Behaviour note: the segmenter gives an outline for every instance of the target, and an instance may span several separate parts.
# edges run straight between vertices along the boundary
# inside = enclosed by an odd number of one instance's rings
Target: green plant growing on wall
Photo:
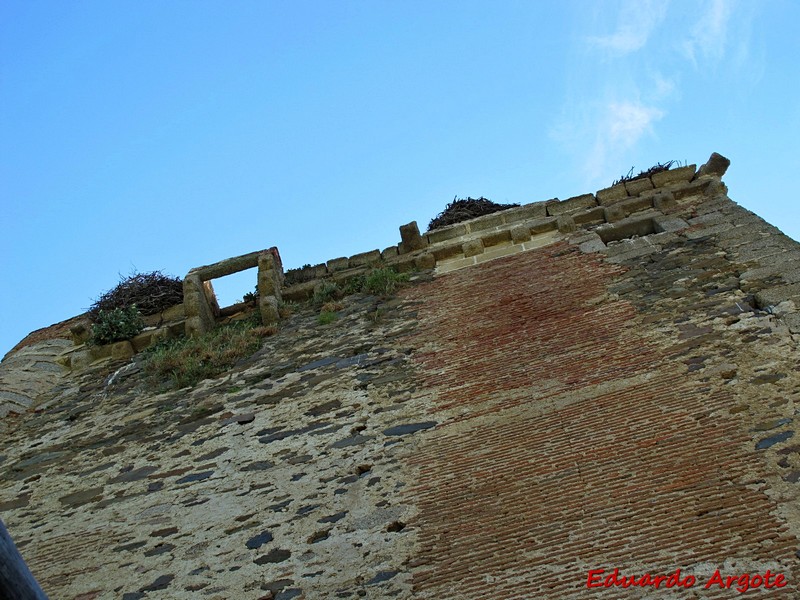
[[[342,291],[345,296],[362,292],[364,288],[366,277],[365,273],[348,278],[342,286]]]
[[[129,339],[139,334],[145,327],[140,313],[135,304],[126,308],[117,308],[110,310],[100,310],[95,322],[92,326],[92,331],[89,343],[96,345],[106,344]]]
[[[315,287],[312,299],[312,305],[319,307],[337,298],[341,295],[341,291],[336,283],[331,281],[324,281]]]
[[[367,312],[366,317],[371,324],[376,325],[382,321],[385,313],[384,309],[379,308],[375,308],[374,310]]]
[[[200,337],[169,340],[149,348],[144,354],[143,371],[152,378],[159,381],[168,380],[175,389],[192,386],[204,379],[214,377],[226,371],[240,360],[251,355],[260,348],[264,338],[277,333],[277,327],[260,325],[260,319],[253,318],[218,327]]]
[[[278,301],[278,311],[281,318],[285,319],[290,317],[294,313],[297,308],[296,302],[289,300],[282,300],[282,299]]]
[[[398,273],[390,268],[377,268],[368,273],[364,279],[362,287],[363,292],[375,295],[387,295],[391,294],[403,283],[407,282],[409,278],[408,274],[402,273]]]
[[[252,304],[257,304],[259,295],[258,294],[257,285],[254,292],[248,292],[243,295],[242,302]]]
[[[338,319],[338,315],[334,312],[330,311],[322,311],[318,316],[317,320],[319,325],[326,325],[332,323]]]

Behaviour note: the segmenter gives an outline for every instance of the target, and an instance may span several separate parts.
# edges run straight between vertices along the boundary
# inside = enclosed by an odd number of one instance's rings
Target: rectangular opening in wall
[[[656,233],[657,231],[653,218],[646,218],[632,221],[622,221],[611,226],[598,228],[596,232],[605,244],[615,241],[618,241],[636,236],[640,237]]]
[[[257,278],[257,267],[253,267],[248,269],[228,275],[210,280],[214,289],[220,309],[220,315],[224,316],[232,311],[237,312],[235,306],[244,302],[247,294],[256,294]]]

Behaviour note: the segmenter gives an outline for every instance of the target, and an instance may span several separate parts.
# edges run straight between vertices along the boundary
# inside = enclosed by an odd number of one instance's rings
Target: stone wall
[[[797,314],[800,246],[729,199],[720,178],[720,157],[696,171],[693,166],[560,202],[537,203],[423,235],[405,225],[395,254],[367,253],[305,270],[310,279],[293,283],[290,271],[282,294],[383,263],[405,269],[426,264],[392,300],[359,295],[346,298],[338,321],[321,327],[312,308],[301,305],[261,350],[223,376],[189,389],[158,393],[139,377],[136,358],[71,373],[38,409],[17,420],[0,442],[0,512],[39,581],[51,597],[86,600],[105,598],[437,598],[656,598],[677,591],[644,587],[587,589],[590,572],[692,576],[697,582],[680,596],[721,599],[739,596],[736,588],[703,587],[718,569],[723,577],[770,572],[786,579],[785,587],[748,592],[763,598],[796,598],[800,571],[800,455],[795,424],[800,385]]]
[[[689,225],[678,214],[678,204],[692,198],[709,196],[725,188],[720,180],[730,161],[715,153],[699,170],[693,165],[669,170],[561,201],[555,199],[533,203],[421,234],[415,221],[400,227],[401,243],[381,250],[377,249],[284,272],[277,248],[257,251],[190,270],[185,279],[183,309],[166,320],[161,316],[158,330],[149,329],[130,344],[123,342],[107,348],[85,349],[82,354],[73,352],[62,360],[65,365],[81,368],[94,361],[129,356],[155,342],[178,334],[197,335],[207,332],[221,315],[210,280],[258,266],[259,311],[265,324],[279,321],[279,304],[283,299],[301,301],[310,298],[320,282],[329,279],[341,283],[377,267],[390,267],[402,272],[435,268],[439,274],[544,246],[565,239],[579,240],[583,249],[600,250],[621,240],[650,239],[649,235],[679,230]],[[800,306],[797,287],[772,288],[759,296],[761,302],[773,305],[795,298]],[[800,327],[800,319],[788,303],[779,308],[793,328]],[[749,275],[763,282],[772,273],[770,265]],[[625,249],[638,255],[650,242],[640,241]],[[794,259],[791,252],[787,259],[790,265]],[[792,241],[787,239],[787,251],[791,249]],[[585,233],[577,238],[572,234]]]

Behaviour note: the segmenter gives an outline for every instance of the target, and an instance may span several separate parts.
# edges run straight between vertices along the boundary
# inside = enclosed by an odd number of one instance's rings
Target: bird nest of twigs
[[[431,220],[428,227],[428,231],[430,231],[471,219],[482,216],[520,206],[517,204],[499,204],[491,201],[483,197],[476,199],[469,197],[465,199],[454,198],[454,200],[446,206],[445,210]]]
[[[92,321],[96,320],[101,310],[108,311],[118,308],[127,308],[134,305],[142,315],[149,315],[156,314],[183,301],[183,283],[181,279],[168,276],[159,271],[147,273],[135,273],[127,277],[121,277],[118,285],[100,296],[89,309],[88,313]]]

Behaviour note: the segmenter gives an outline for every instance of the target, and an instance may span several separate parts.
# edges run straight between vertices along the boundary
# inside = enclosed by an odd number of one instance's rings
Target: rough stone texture
[[[165,323],[173,322],[185,319],[185,312],[182,302],[153,315],[146,315],[142,317],[146,326],[150,326],[159,327]]]
[[[468,231],[467,226],[462,223],[431,231],[426,234],[429,244],[434,244],[456,238],[465,235]]]
[[[594,207],[571,214],[576,224],[581,226],[604,223],[605,221],[605,207]]]
[[[186,334],[190,336],[198,336],[210,330],[214,324],[214,318],[213,307],[209,304],[204,283],[200,276],[197,273],[191,272],[184,278],[184,308],[186,315]]]
[[[697,177],[701,177],[707,175],[712,175],[718,177],[722,177],[725,173],[730,165],[730,160],[723,156],[715,152],[714,151],[706,163],[701,166],[697,173]]]
[[[9,413],[24,413],[39,396],[48,392],[61,381],[66,369],[57,362],[58,355],[72,347],[70,340],[54,339],[44,341],[24,347],[0,362],[0,432],[4,431],[3,420]]]
[[[399,252],[399,246],[391,246],[381,251],[381,259],[385,261],[397,256],[398,256]]]
[[[558,216],[589,208],[594,208],[597,204],[597,200],[593,194],[586,194],[578,196],[556,203],[547,204],[547,214],[550,216]]]
[[[548,232],[558,230],[559,218],[553,217],[548,217],[539,219],[528,222],[532,234],[539,234]]]
[[[157,393],[133,371],[125,375],[83,371],[51,408],[15,421],[9,436],[0,439],[0,509],[34,574],[51,598],[73,598],[95,593],[100,598],[143,597],[194,598],[199,594],[219,598],[260,598],[272,590],[277,597],[293,597],[294,589],[311,599],[344,596],[408,597],[412,586],[405,562],[411,557],[416,533],[406,525],[415,511],[400,494],[414,478],[407,459],[436,423],[421,417],[426,412],[403,336],[417,325],[413,304],[383,303],[372,297],[352,297],[334,325],[320,329],[312,309],[303,309],[288,319],[284,330],[268,340],[263,349],[224,377],[205,381],[194,389]],[[378,308],[381,320],[367,318]]]
[[[462,251],[465,257],[469,257],[484,253],[484,244],[481,239],[477,239],[464,243]]]
[[[349,259],[346,257],[339,257],[341,258],[332,259],[326,262],[328,272],[332,272],[347,269],[349,266]]]
[[[635,179],[624,182],[625,188],[629,196],[636,196],[648,190],[653,189],[653,184],[648,176],[643,178]]]
[[[257,267],[259,258],[265,252],[273,253],[278,261],[280,260],[275,247],[269,249],[256,251],[243,255],[223,260],[216,263],[195,268],[193,272],[205,281],[236,273],[247,269]]]
[[[545,218],[547,215],[545,202],[536,202],[505,210],[498,213],[503,217],[503,222],[509,224],[527,220]]]
[[[262,323],[267,324],[276,323],[280,317],[278,308],[282,299],[281,288],[283,277],[281,265],[272,253],[262,253],[258,260],[258,279],[259,307]]]
[[[37,377],[53,377],[54,388],[30,398],[33,411],[3,419],[8,426],[0,440],[0,511],[36,577],[52,598],[546,598],[652,598],[674,595],[675,590],[585,588],[589,570],[619,568],[623,575],[690,573],[699,583],[680,597],[724,599],[738,595],[735,589],[701,589],[716,568],[726,577],[770,570],[787,578],[787,588],[747,592],[762,598],[795,599],[800,568],[800,450],[794,422],[800,395],[799,245],[726,197],[724,185],[682,180],[667,183],[676,202],[652,208],[656,191],[614,205],[630,217],[598,227],[592,207],[541,222],[543,230],[521,244],[507,225],[452,237],[427,250],[395,258],[445,274],[420,273],[393,299],[348,295],[336,322],[320,327],[312,307],[300,305],[258,352],[227,373],[187,390],[160,391],[140,373],[138,360],[93,363],[84,370],[56,374],[35,357],[8,367],[14,373],[36,364]],[[496,240],[479,255],[463,257],[463,244]]]
[[[510,232],[513,243],[521,243],[529,240],[531,237],[530,227],[526,225],[518,225],[511,228]]]
[[[626,215],[625,211],[621,207],[617,206],[608,206],[604,207],[605,219],[608,223],[612,223],[623,219]]]
[[[91,321],[87,318],[77,323],[70,328],[70,333],[74,344],[79,345],[88,341],[91,336],[92,330],[92,326]]]
[[[270,324],[277,323],[280,319],[279,305],[280,306],[278,297],[271,295],[264,296],[259,296],[259,301],[258,305],[262,324]]]
[[[135,353],[134,347],[130,341],[125,340],[110,344],[110,354],[112,359],[119,360],[125,360],[131,358]]]
[[[622,211],[625,216],[627,216],[633,213],[648,209],[653,205],[653,196],[643,196],[631,198],[621,201],[614,206],[616,208]]]
[[[696,165],[689,165],[689,166],[672,169],[656,173],[651,176],[651,180],[655,188],[658,188],[666,185],[691,181],[695,174],[696,169]]]
[[[376,249],[371,251],[357,254],[349,258],[349,265],[351,268],[355,267],[377,265],[381,260],[381,251]]]
[[[169,327],[161,327],[161,328],[146,330],[132,339],[131,343],[135,352],[139,352],[156,343],[172,338],[173,334]]]
[[[557,228],[560,233],[569,233],[574,231],[577,229],[575,221],[571,216],[567,215],[562,216],[558,217],[557,224]]]
[[[673,193],[668,192],[661,192],[654,195],[652,200],[654,208],[663,212],[673,209],[678,205]]]
[[[400,226],[401,242],[399,249],[399,253],[403,254],[424,248],[428,242],[428,238],[420,236],[420,232],[416,221],[413,221],[405,225]]]
[[[762,596],[774,598],[795,597],[798,571],[797,490],[792,475],[800,457],[797,446],[790,446],[795,404],[800,398],[797,343],[773,316],[753,310],[734,282],[738,267],[710,240],[693,243],[677,237],[643,264],[637,258],[616,266],[563,243],[453,273],[407,292],[419,304],[420,325],[413,338],[424,388],[432,394],[432,417],[441,424],[425,439],[412,460],[421,475],[406,497],[417,507],[418,557],[412,573],[416,598],[656,598],[654,589],[586,590],[587,570],[619,568],[624,574],[673,573],[677,567],[705,582],[717,567],[730,576],[770,569],[784,574],[791,586]],[[731,590],[711,589],[698,598],[730,598]],[[480,296],[469,293],[477,279],[482,282]]]
[[[614,186],[596,191],[596,197],[599,204],[604,206],[612,204],[628,197],[629,193],[626,188],[625,184],[619,184]]]
[[[426,270],[433,269],[436,264],[436,260],[432,252],[425,252],[415,258],[414,263],[415,268],[422,270]]]

